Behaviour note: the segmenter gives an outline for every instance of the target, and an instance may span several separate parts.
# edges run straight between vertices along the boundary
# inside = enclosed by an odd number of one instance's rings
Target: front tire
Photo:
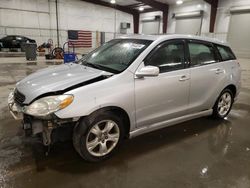
[[[104,160],[108,158],[115,152],[122,142],[124,138],[124,125],[121,119],[111,112],[103,112],[102,114],[98,113],[89,117],[82,119],[79,124],[75,127],[73,135],[73,143],[76,150],[84,160],[91,162],[99,162]]]
[[[232,91],[228,89],[224,89],[218,98],[213,108],[213,116],[216,118],[220,119],[224,119],[229,113],[232,107],[233,101],[234,103],[233,95]]]

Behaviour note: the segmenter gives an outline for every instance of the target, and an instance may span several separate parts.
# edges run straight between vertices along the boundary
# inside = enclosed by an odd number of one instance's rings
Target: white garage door
[[[235,13],[231,15],[231,18],[229,28],[228,37],[228,41],[231,45],[234,51],[238,57],[243,57],[250,58],[250,13]]]
[[[188,18],[180,19],[176,19],[176,26],[175,33],[180,34],[189,34],[196,35],[200,33],[201,23],[201,17],[198,17],[194,18]]]
[[[159,32],[160,22],[158,21],[143,21],[142,24],[142,33],[145,34],[159,34]]]

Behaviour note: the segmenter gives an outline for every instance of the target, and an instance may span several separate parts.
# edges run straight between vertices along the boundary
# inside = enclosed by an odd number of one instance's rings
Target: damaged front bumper
[[[19,120],[23,119],[23,111],[22,107],[21,107],[14,102],[14,92],[11,92],[8,97],[8,107],[11,114],[14,118],[14,119]]]
[[[23,128],[28,135],[36,135],[40,134],[42,135],[42,139],[43,145],[47,146],[58,141],[63,141],[68,140],[72,138],[72,132],[74,125],[78,122],[79,118],[60,119],[56,115],[52,114],[48,116],[44,117],[35,117],[24,113],[24,107],[19,106],[14,100],[14,94],[12,91],[9,95],[8,100],[8,107],[11,114],[16,120],[22,120],[22,122]]]

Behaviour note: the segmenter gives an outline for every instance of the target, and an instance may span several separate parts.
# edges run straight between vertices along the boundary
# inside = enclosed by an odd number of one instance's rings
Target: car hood
[[[53,92],[64,91],[69,88],[73,88],[79,84],[88,82],[88,84],[103,79],[101,78],[112,74],[107,72],[78,64],[70,63],[71,64],[66,64],[52,67],[40,70],[28,76],[19,82],[17,83],[16,87],[19,92],[25,95],[25,99],[24,104],[29,104],[33,100],[38,97],[44,94]]]

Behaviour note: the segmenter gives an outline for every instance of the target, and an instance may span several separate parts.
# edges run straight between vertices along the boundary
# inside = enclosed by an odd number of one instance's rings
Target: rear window
[[[217,48],[220,54],[223,61],[232,60],[236,59],[236,58],[232,51],[229,47],[223,46],[221,46],[217,45]]]

